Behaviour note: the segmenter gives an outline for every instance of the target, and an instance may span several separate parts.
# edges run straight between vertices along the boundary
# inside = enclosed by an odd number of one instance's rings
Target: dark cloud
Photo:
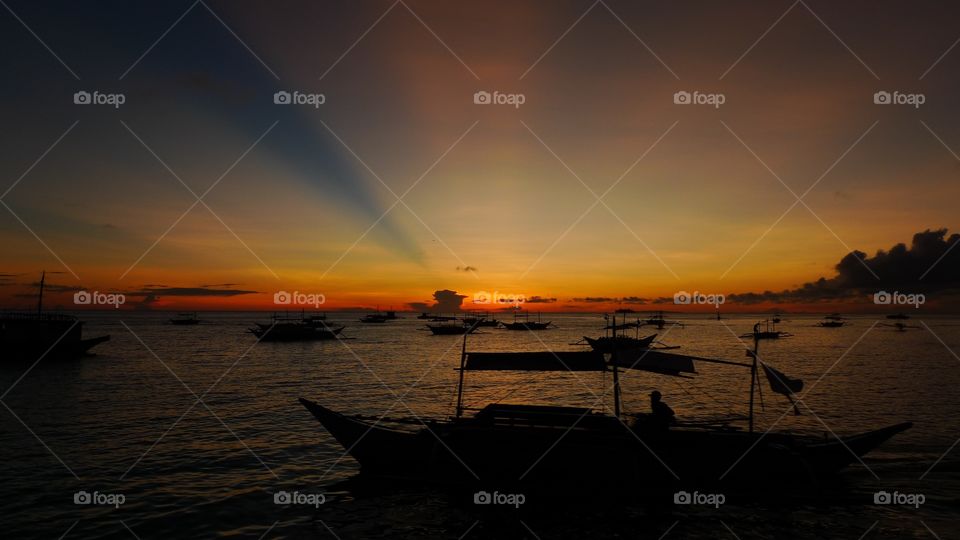
[[[629,296],[625,297],[583,297],[573,298],[572,301],[576,303],[611,303],[634,304],[638,304],[640,305],[649,303],[649,299],[635,296]]]
[[[410,308],[416,311],[427,312],[453,312],[460,311],[463,301],[468,296],[459,294],[455,291],[443,289],[445,290],[438,290],[433,293],[434,303],[430,304],[422,302],[413,302],[408,304]]]
[[[158,297],[152,294],[146,296],[139,302],[134,305],[134,309],[138,311],[148,311],[152,309],[152,305],[158,301]]]
[[[44,281],[44,291],[56,293],[64,292],[68,292],[70,293],[79,291],[84,289],[84,287],[75,285],[64,285],[51,283]],[[38,281],[26,284],[39,290],[40,282]],[[36,297],[36,294],[32,295]]]
[[[148,297],[153,295],[164,296],[191,297],[230,297],[251,294],[256,294],[260,291],[234,289],[203,287],[173,287],[157,286],[155,287],[145,287],[139,290],[124,292],[125,295],[135,297]]]
[[[539,296],[531,296],[524,301],[528,304],[547,303],[556,303],[558,298],[547,298]]]
[[[842,258],[836,265],[836,275],[831,278],[822,277],[793,289],[733,294],[727,295],[727,301],[745,304],[754,304],[763,302],[784,303],[800,303],[857,300],[881,290],[928,294],[939,292],[954,294],[960,291],[960,250],[954,249],[960,240],[960,234],[953,234],[947,237],[947,229],[928,230],[914,234],[910,247],[900,243],[885,251],[880,249],[872,258],[860,251],[853,251]]]
[[[477,272],[478,270],[476,267],[467,265],[469,266],[458,266],[456,267],[456,271],[461,272]]]

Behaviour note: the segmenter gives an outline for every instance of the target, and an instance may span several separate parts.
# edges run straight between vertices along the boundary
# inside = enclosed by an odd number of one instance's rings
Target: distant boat
[[[345,326],[333,327],[327,325],[325,321],[317,316],[302,316],[298,318],[281,315],[273,315],[271,324],[257,323],[257,327],[248,330],[262,341],[280,342],[311,341],[338,339],[340,334],[344,330]]]
[[[600,485],[621,490],[672,489],[678,477],[685,482],[721,482],[750,486],[773,482],[780,487],[827,479],[894,436],[912,426],[907,422],[844,437],[828,438],[783,432],[754,430],[754,394],[761,365],[773,391],[789,397],[802,389],[803,381],[790,378],[760,361],[755,340],[750,363],[694,357],[647,350],[606,355],[593,351],[497,352],[467,352],[465,335],[460,362],[455,414],[451,419],[392,418],[342,414],[306,398],[299,401],[359,463],[363,473],[391,477],[410,477],[467,486],[479,478],[498,486],[500,482],[538,486]],[[692,377],[698,373],[694,364],[704,362],[737,367],[750,372],[749,430],[730,425],[729,421],[673,422],[647,414],[623,414],[619,371],[629,369],[670,376]],[[612,413],[589,408],[521,403],[492,403],[477,409],[465,407],[466,373],[494,371],[557,372],[612,372]]]
[[[474,325],[460,324],[440,324],[436,325],[426,324],[427,328],[435,335],[462,335],[474,332],[478,327]]]
[[[847,323],[842,320],[825,320],[818,323],[817,326],[827,328],[837,328],[842,327]]]
[[[200,323],[197,312],[187,312],[185,313],[179,313],[177,317],[169,319],[170,324],[175,325],[196,325]]]
[[[897,330],[902,332],[908,329],[919,329],[922,327],[910,325],[901,322],[897,322],[892,324],[884,324],[883,326],[891,327]]]
[[[887,319],[894,319],[905,320],[910,318],[910,316],[906,314],[902,313],[899,313],[895,314],[891,314],[886,316]]]
[[[833,313],[824,317],[827,320],[831,320],[838,321],[846,319],[839,313]]]
[[[668,326],[683,326],[679,321],[670,321],[665,319],[663,315],[663,311],[659,311],[647,319],[643,321],[644,324],[654,326],[661,330]]]
[[[540,315],[538,312],[538,320],[535,322],[529,320],[529,313],[523,313],[523,320],[517,320],[518,318],[516,313],[514,313],[514,321],[510,323],[501,322],[504,328],[508,330],[518,331],[523,330],[535,331],[548,329],[553,324],[549,321],[544,323],[540,319]]]
[[[82,327],[84,323],[75,316],[43,312],[42,303],[45,280],[45,271],[40,278],[37,312],[10,312],[0,313],[0,360],[9,361],[37,361],[42,358],[63,360],[74,359],[88,354],[93,347],[110,339],[109,335],[86,339],[82,338]]]
[[[765,321],[755,324],[752,332],[739,336],[742,338],[751,337],[755,337],[758,339],[778,339],[782,337],[791,337],[794,335],[788,332],[776,330],[775,321],[765,320]],[[762,328],[761,325],[765,325]]]
[[[650,348],[653,344],[657,334],[639,338],[639,330],[644,324],[639,321],[626,323],[626,314],[633,311],[618,310],[613,313],[612,324],[608,315],[604,314],[604,319],[609,323],[603,329],[606,333],[597,339],[583,336],[583,340],[596,352],[605,353],[612,353],[618,350],[641,349]],[[616,333],[624,330],[635,329],[635,337]],[[623,322],[617,325],[616,318],[616,313],[623,313]]]
[[[385,315],[377,313],[365,315],[358,320],[362,323],[386,323],[389,319]]]
[[[402,318],[398,316],[397,316],[395,311],[389,310],[384,313],[384,317],[388,320],[394,320]]]
[[[462,320],[465,325],[481,327],[497,327],[501,322],[495,318],[490,317],[489,313],[482,314],[478,312],[463,316]]]

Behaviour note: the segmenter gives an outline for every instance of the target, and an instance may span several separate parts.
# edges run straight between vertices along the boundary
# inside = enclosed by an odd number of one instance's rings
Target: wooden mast
[[[754,428],[754,398],[757,374],[757,354],[759,339],[759,322],[754,327],[754,347],[752,351],[748,351],[752,358],[751,369],[751,383],[749,405],[749,432],[753,434]]]
[[[456,416],[459,419],[462,415],[463,406],[462,408],[463,388],[466,353],[466,342],[467,334],[465,333],[463,337],[460,366],[457,397]]]
[[[38,300],[38,316],[42,314],[42,303],[44,286],[45,278],[45,270],[44,270],[41,277],[39,293]]]
[[[616,353],[617,355],[616,313],[614,312],[612,331],[612,351],[611,358],[613,365],[614,400],[614,408],[615,416],[619,419],[621,415],[621,392],[619,380],[619,370],[618,372]]]

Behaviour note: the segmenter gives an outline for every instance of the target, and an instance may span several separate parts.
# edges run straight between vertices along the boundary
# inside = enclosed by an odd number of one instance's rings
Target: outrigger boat
[[[846,321],[837,319],[830,319],[828,316],[825,320],[818,323],[817,326],[825,328],[836,328],[843,327],[846,323]]]
[[[683,326],[681,322],[677,321],[671,321],[664,319],[663,312],[659,311],[643,322],[645,325],[649,325],[654,326],[658,329],[662,330],[667,326]]]
[[[476,313],[471,313],[467,316],[463,317],[462,320],[465,325],[481,327],[496,327],[500,325],[500,321],[495,318],[490,317],[489,313],[484,313],[474,312]]]
[[[173,325],[179,325],[184,326],[193,325],[197,325],[201,322],[196,312],[188,312],[184,313],[179,313],[177,317],[169,319],[169,323]]]
[[[346,326],[333,327],[326,324],[325,315],[315,315],[295,317],[274,314],[270,324],[256,323],[258,328],[252,328],[248,330],[262,341],[282,342],[303,341],[311,341],[337,339]]]
[[[606,487],[631,491],[720,483],[753,486],[771,481],[782,487],[785,483],[815,480],[832,476],[912,424],[902,423],[849,436],[831,439],[768,431],[758,432],[754,425],[754,394],[760,383],[758,371],[762,367],[774,391],[790,397],[802,389],[802,381],[789,378],[758,360],[758,338],[754,339],[749,362],[701,358],[650,350],[617,350],[610,355],[591,351],[541,352],[467,352],[465,335],[461,352],[455,416],[444,420],[430,420],[346,415],[304,398],[298,400],[360,464],[363,472],[377,476],[427,479],[454,484],[560,486],[600,483]],[[623,370],[638,370],[671,376],[694,376],[701,361],[748,370],[751,378],[748,429],[727,424],[691,423],[666,424],[652,415],[622,413],[619,373]],[[494,403],[477,410],[464,406],[465,374],[478,371],[604,372],[613,374],[613,414],[597,411],[590,407],[575,407]]]
[[[500,322],[505,329],[517,331],[524,330],[529,330],[534,331],[547,329],[553,324],[549,321],[545,323],[541,321],[540,314],[538,312],[538,320],[535,322],[529,320],[529,313],[523,313],[523,320],[517,320],[517,314],[515,311],[514,316],[514,321],[511,323]]]
[[[428,324],[425,326],[435,335],[462,335],[474,332],[479,327],[476,325],[469,325],[465,323],[457,324],[444,324],[443,323],[434,325]]]
[[[110,339],[109,335],[86,339],[82,338],[82,327],[84,323],[74,316],[56,313],[44,313],[42,306],[45,276],[43,271],[39,285],[38,303],[36,312],[10,312],[0,313],[0,361],[37,361],[42,359],[72,360],[88,354],[93,347]]]
[[[770,321],[769,319],[754,325],[753,332],[741,335],[741,338],[755,337],[758,339],[778,339],[782,337],[792,337],[793,334],[783,331],[776,330],[776,321]],[[761,324],[765,325],[761,330]]]
[[[892,324],[883,324],[882,326],[892,327],[898,331],[905,331],[908,329],[920,329],[921,327],[913,325],[908,325],[901,322],[897,322]]]
[[[616,324],[616,312],[613,318],[613,323],[604,327],[605,335],[598,338],[583,337],[582,342],[586,342],[593,350],[602,353],[611,353],[615,350],[640,349],[650,348],[654,344],[657,334],[652,335],[641,338],[638,331],[644,324],[639,321],[626,323],[626,313],[624,312],[622,324]],[[622,334],[618,335],[616,331],[625,331],[629,329],[635,329],[635,337]],[[604,320],[610,321],[609,315],[604,315]]]

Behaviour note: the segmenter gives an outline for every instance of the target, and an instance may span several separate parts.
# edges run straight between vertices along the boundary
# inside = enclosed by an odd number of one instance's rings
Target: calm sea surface
[[[960,319],[928,317],[909,320],[921,328],[900,333],[871,317],[853,317],[849,326],[837,329],[816,328],[816,316],[786,316],[780,327],[795,337],[761,344],[762,358],[813,388],[797,417],[782,396],[771,394],[764,380],[764,411],[758,406],[760,428],[844,435],[907,420],[915,425],[845,472],[838,486],[812,497],[731,500],[716,510],[630,502],[594,504],[598,494],[570,492],[544,506],[530,500],[521,511],[474,506],[470,495],[408,485],[372,486],[355,478],[359,467],[296,400],[304,396],[339,411],[396,417],[443,418],[453,412],[461,338],[430,335],[413,316],[381,325],[361,325],[353,314],[330,315],[348,326],[345,341],[298,344],[259,343],[245,330],[255,322],[268,322],[268,314],[208,313],[199,327],[177,327],[165,323],[170,314],[84,314],[86,338],[108,333],[113,339],[95,349],[98,355],[75,362],[0,367],[4,408],[0,413],[0,500],[4,538],[366,538],[609,538],[842,538],[956,538],[960,531],[960,447],[947,452],[960,436]],[[750,374],[741,368],[699,364],[696,379],[684,380],[634,371],[623,376],[625,410],[646,411],[649,390],[659,389],[681,418],[745,414]],[[482,373],[469,375],[465,401],[472,406],[495,401],[610,407],[609,379],[597,374]],[[535,333],[488,329],[468,339],[469,350],[570,350],[582,336],[598,336],[604,320],[596,315],[551,315],[558,328]],[[736,316],[718,322],[703,316],[682,316],[686,326],[659,331],[664,343],[681,346],[679,353],[747,361],[737,335],[748,332],[758,317]],[[274,505],[274,492],[324,493],[322,506]],[[921,506],[872,504],[877,490],[925,496]],[[78,491],[125,498],[120,506],[74,504]]]

